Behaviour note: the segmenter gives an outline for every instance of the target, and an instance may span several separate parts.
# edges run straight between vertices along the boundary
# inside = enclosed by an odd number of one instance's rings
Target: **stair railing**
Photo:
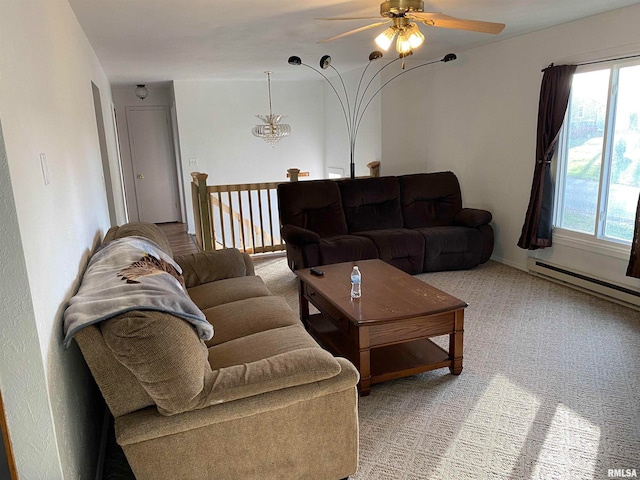
[[[285,251],[286,247],[280,235],[280,222],[277,204],[277,187],[281,182],[275,182],[221,185],[207,185],[208,174],[193,171],[191,187],[196,237],[200,251],[211,251],[226,248],[235,248],[250,254],[255,254]],[[298,181],[299,177],[309,177],[309,172],[302,172],[296,168],[292,168],[287,171],[288,181]],[[370,176],[379,176],[379,162],[373,162],[366,166],[370,167]]]

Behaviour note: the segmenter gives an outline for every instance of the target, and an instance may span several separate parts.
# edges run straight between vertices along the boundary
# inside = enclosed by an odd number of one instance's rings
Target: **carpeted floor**
[[[457,479],[609,479],[609,469],[635,469],[640,476],[640,312],[531,276],[516,269],[491,261],[472,270],[423,274],[419,278],[467,302],[470,306],[465,310],[464,371],[457,378],[444,369],[372,386],[371,395],[360,399],[360,463],[354,480]],[[257,261],[257,270],[274,294],[284,295],[297,312],[296,279],[281,258]],[[366,295],[366,277],[363,273],[363,295]]]
[[[465,311],[464,369],[460,377],[451,376],[447,368],[373,386],[370,395],[360,399],[360,458],[358,471],[353,480],[432,479],[436,480],[523,479],[593,480],[610,478],[608,469],[635,469],[640,476],[640,312],[542,280],[510,267],[491,261],[470,271],[421,274],[419,278],[467,302],[469,306]],[[283,257],[266,257],[256,261],[256,270],[274,294],[284,296],[296,313],[298,308],[297,284]],[[366,295],[366,275],[363,275],[363,295]],[[110,478],[130,478],[118,475]]]

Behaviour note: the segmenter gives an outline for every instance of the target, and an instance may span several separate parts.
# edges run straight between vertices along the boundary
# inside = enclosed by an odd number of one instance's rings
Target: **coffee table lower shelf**
[[[427,338],[422,338],[401,343],[374,347],[370,348],[370,379],[362,379],[369,385],[445,367],[453,368],[453,361],[447,351]],[[335,355],[345,357],[355,364],[362,376],[360,362],[360,353],[356,344],[345,331],[337,326],[323,314],[309,315],[305,327],[318,343]],[[368,392],[368,386],[366,392],[362,392],[365,396]]]

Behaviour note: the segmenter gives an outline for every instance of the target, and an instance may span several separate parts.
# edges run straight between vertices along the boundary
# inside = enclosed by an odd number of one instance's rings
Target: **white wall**
[[[382,163],[386,173],[410,173],[424,171],[452,170],[460,178],[464,205],[488,209],[493,213],[496,241],[493,259],[524,269],[529,252],[516,246],[528,204],[535,159],[535,140],[539,92],[543,68],[552,62],[559,64],[606,58],[619,54],[640,53],[640,45],[637,26],[640,21],[640,6],[634,6],[457,53],[458,60],[445,64],[434,64],[395,81],[396,88],[386,88],[383,99]]]
[[[182,165],[183,187],[187,195],[187,216],[188,230],[194,233],[193,212],[190,203],[190,192],[191,172],[197,171],[209,174],[207,182],[211,185],[240,183],[286,181],[287,168],[299,168],[302,172],[310,171],[310,178],[323,178],[325,174],[324,159],[324,112],[322,82],[278,82],[276,71],[271,78],[273,114],[286,114],[283,122],[291,126],[292,133],[273,147],[251,134],[253,126],[261,123],[256,114],[267,115],[269,111],[267,81],[266,74],[264,81],[224,82],[208,81],[174,81],[174,89]],[[197,159],[198,165],[194,167],[189,165],[190,158]]]
[[[117,171],[109,83],[66,0],[3,0],[0,4],[0,118],[5,142],[0,157],[2,227],[0,234],[3,262],[0,343],[0,386],[5,404],[9,430],[20,478],[88,478],[94,475],[97,457],[98,432],[104,405],[76,345],[63,350],[62,314],[66,303],[73,293],[90,254],[109,225],[109,218],[93,101],[91,81],[100,89],[112,173]],[[40,162],[40,153],[45,153],[48,163],[50,184],[44,185]],[[119,205],[117,216],[124,219],[124,206]]]
[[[287,114],[283,122],[291,125],[292,133],[273,148],[251,134],[252,127],[262,122],[254,115],[268,113],[268,92],[266,78],[264,82],[174,81],[174,87],[184,190],[187,194],[186,207],[189,231],[194,232],[193,214],[190,202],[190,190],[191,172],[197,171],[209,174],[208,185],[221,184],[285,181],[287,168],[296,168],[310,173],[309,179],[327,178],[326,167],[342,167],[346,177],[349,173],[349,145],[345,120],[340,104],[328,83],[319,76],[317,81],[295,82],[277,82],[277,71],[271,80],[273,112]],[[380,99],[376,98],[367,109],[358,133],[356,153],[356,175],[366,175],[370,172],[366,166],[369,162],[380,159]],[[342,73],[349,97],[349,102],[353,102],[362,70]],[[342,97],[344,91],[336,75],[329,77]],[[368,91],[373,94],[380,83],[375,80]],[[190,166],[189,161],[197,158],[198,167]]]

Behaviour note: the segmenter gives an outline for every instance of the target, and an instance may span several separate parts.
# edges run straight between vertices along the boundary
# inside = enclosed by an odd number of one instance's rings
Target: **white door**
[[[165,107],[127,108],[127,119],[131,149],[131,157],[133,169],[138,216],[140,221],[155,223],[175,222],[181,220],[177,178],[171,135],[169,110]]]

